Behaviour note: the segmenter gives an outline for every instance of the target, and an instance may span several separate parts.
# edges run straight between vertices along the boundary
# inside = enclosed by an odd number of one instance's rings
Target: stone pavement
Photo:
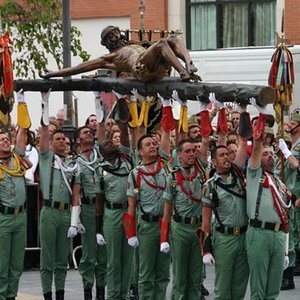
[[[19,294],[17,300],[43,300],[40,280],[39,271],[25,271],[21,278],[19,289]],[[66,284],[65,299],[68,300],[83,300],[83,290],[80,276],[77,270],[72,269],[68,271]],[[300,300],[300,276],[295,277],[295,281],[296,289],[288,291],[282,291],[279,296],[278,300]],[[210,296],[205,297],[208,300],[213,300],[212,294],[213,288],[214,272],[212,267],[207,267],[207,277],[205,281],[205,286],[210,292]],[[170,300],[171,284],[169,284],[167,295],[167,300]],[[245,298],[245,299],[249,299],[249,289]]]

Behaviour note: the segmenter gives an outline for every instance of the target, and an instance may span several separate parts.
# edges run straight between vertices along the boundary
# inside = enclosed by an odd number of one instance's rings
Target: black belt
[[[17,215],[23,211],[24,210],[24,206],[16,207],[10,207],[2,205],[0,207],[0,213],[5,214],[10,214]]]
[[[146,221],[147,222],[157,222],[163,217],[158,215],[154,215],[146,214],[145,213],[141,215],[142,220]]]
[[[284,230],[282,224],[278,223],[263,222],[259,220],[254,219],[250,219],[250,226],[258,228],[260,228],[274,231],[276,232]]]
[[[82,199],[81,197],[81,202],[82,204],[93,205],[96,203],[96,199],[95,197],[91,198],[87,197],[83,197]]]
[[[248,226],[238,227],[230,227],[220,226],[216,228],[217,231],[221,233],[226,233],[231,234],[235,236],[237,236],[247,231]]]
[[[44,206],[55,208],[61,210],[65,210],[69,209],[70,205],[68,203],[53,201],[48,200],[44,200]]]
[[[121,202],[117,203],[114,203],[106,201],[106,208],[111,209],[127,209],[128,207],[128,203],[127,201],[120,203]]]
[[[179,215],[176,215],[176,213],[173,217],[174,221],[178,222],[179,223],[194,225],[195,224],[201,223],[202,219],[200,216],[199,218],[194,216],[192,217],[183,217]]]

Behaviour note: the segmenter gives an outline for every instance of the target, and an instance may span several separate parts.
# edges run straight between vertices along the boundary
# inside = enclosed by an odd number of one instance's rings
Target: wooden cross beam
[[[166,98],[171,97],[173,90],[177,90],[178,94],[181,99],[197,100],[197,95],[199,100],[208,103],[208,96],[210,92],[214,92],[219,102],[235,102],[243,104],[249,104],[249,98],[254,97],[259,105],[264,105],[269,104],[274,102],[276,97],[275,91],[271,87],[265,86],[242,84],[236,84],[196,82],[182,82],[180,78],[170,77],[149,83],[145,83],[134,79],[127,79],[103,77],[99,78],[67,79],[52,79],[46,80],[42,79],[34,80],[24,80],[22,79],[14,81],[14,90],[18,92],[21,88],[25,91],[47,91],[51,88],[52,91],[97,91],[110,92],[113,90],[121,94],[130,94],[132,89],[136,88],[141,95],[148,96],[156,96],[157,93]]]

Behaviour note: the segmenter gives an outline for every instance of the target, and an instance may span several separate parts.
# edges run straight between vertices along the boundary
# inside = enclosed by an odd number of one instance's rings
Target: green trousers
[[[40,220],[40,241],[41,245],[40,262],[40,271],[43,293],[49,293],[52,289],[53,276],[56,290],[64,290],[67,271],[68,258],[70,250],[70,239],[67,238],[67,234],[70,223],[70,210],[61,210],[44,206],[41,211]]]
[[[178,223],[172,220],[171,225],[171,248],[173,268],[173,288],[172,292],[174,300],[197,300],[201,299],[202,266],[202,258],[200,248],[197,240],[196,231],[200,224],[196,224],[194,225]]]
[[[26,247],[26,236],[27,216],[25,212],[21,212],[20,214],[16,215],[12,215],[4,214],[0,213],[0,300],[6,300],[6,298],[12,298],[17,296],[19,281],[19,279],[23,271],[25,247]]]
[[[96,280],[96,287],[105,287],[106,283],[106,246],[97,246],[96,238],[95,205],[91,205],[83,204],[81,210],[81,221],[85,228],[86,232],[81,236],[82,240],[82,256],[80,261],[79,270],[82,277],[83,282],[83,286],[85,289],[89,289],[93,288],[94,283]]]
[[[294,210],[294,239],[295,249],[296,251],[300,251],[300,209],[299,207],[295,207]]]
[[[160,300],[165,299],[167,286],[168,286],[170,276],[169,272],[170,262],[170,255],[160,252],[160,230],[158,222],[147,222],[140,219],[138,228],[139,250],[139,283],[138,287],[140,300]]]
[[[251,300],[275,300],[278,296],[280,291],[283,269],[285,246],[285,233],[281,231],[277,232],[265,229],[255,228],[250,226],[247,231],[246,236],[246,246],[248,258],[250,274],[250,280]]]
[[[115,300],[126,299],[129,290],[131,278],[131,271],[134,253],[134,248],[128,245],[128,241],[125,235],[122,223],[122,216],[126,210],[120,209],[105,209],[103,231],[104,229],[104,235],[107,245],[107,300]]]
[[[245,245],[246,235],[245,233],[238,236],[220,233],[217,231],[214,231],[213,245],[215,261],[215,275],[214,298],[216,300],[243,300],[246,292],[249,274],[249,270],[246,249]]]
[[[295,225],[296,227],[295,220],[295,209],[293,205],[290,207],[289,214],[289,250],[288,254],[289,258],[289,267],[295,267],[296,260],[295,243],[295,239],[294,241],[295,235]]]

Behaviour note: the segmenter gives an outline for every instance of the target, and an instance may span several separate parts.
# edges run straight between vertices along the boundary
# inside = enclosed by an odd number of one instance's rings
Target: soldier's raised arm
[[[42,107],[41,126],[42,124],[40,131],[41,136],[40,137],[40,150],[41,152],[45,151],[49,149],[49,137],[50,137],[48,128],[49,124],[49,98],[51,90],[50,88],[48,91],[49,92],[41,92],[42,100],[42,104],[41,102]]]
[[[253,137],[253,146],[251,155],[249,161],[251,168],[255,168],[260,166],[261,165],[261,161],[263,145],[263,140],[265,124],[266,119],[267,115],[267,110],[266,106],[260,106],[256,104],[256,101],[254,97],[250,98],[250,103],[258,109],[259,113],[259,114],[256,125],[254,128]]]

